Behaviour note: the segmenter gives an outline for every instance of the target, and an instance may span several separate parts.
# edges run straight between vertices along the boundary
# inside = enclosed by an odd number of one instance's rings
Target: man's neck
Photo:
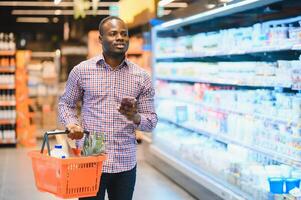
[[[119,56],[113,56],[105,54],[103,54],[105,62],[108,64],[115,70],[117,66],[119,66],[125,58],[125,55]]]

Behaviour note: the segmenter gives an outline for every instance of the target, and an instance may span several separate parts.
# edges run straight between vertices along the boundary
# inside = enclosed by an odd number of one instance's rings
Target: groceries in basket
[[[61,144],[56,144],[55,146],[54,144],[54,148],[50,151],[52,152],[50,152],[52,157],[61,158],[67,158],[68,156],[67,154],[63,149]]]
[[[93,132],[95,133],[85,134],[84,142],[83,146],[82,153],[83,156],[98,155],[102,154],[105,152],[104,135],[103,133],[99,133]]]
[[[67,131],[61,131],[57,130],[55,131],[49,131],[45,133],[41,150],[30,151],[28,154],[31,159],[37,189],[43,192],[49,192],[61,198],[76,198],[96,196],[99,188],[103,162],[107,159],[105,154],[94,156],[80,156],[70,157],[63,159],[53,158],[57,156],[62,156],[62,145],[56,145],[55,148],[50,151],[48,136],[63,134],[68,134]],[[95,141],[94,138],[87,137],[88,141],[91,140],[90,143],[87,143],[86,149],[90,151],[94,154],[104,151],[104,145],[100,146],[103,142],[103,137],[98,137],[91,134],[91,137],[95,137]],[[47,154],[45,154],[44,150],[45,146],[47,150]],[[95,148],[93,150],[89,147]]]

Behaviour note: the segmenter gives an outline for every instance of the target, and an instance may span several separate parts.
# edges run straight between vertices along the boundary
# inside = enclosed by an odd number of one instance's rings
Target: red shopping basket
[[[42,147],[42,151],[33,151],[29,152],[29,156],[31,157],[36,186],[41,191],[48,192],[62,198],[74,198],[94,196],[97,194],[99,187],[103,161],[107,158],[105,155],[92,156],[84,157],[75,157],[64,159],[57,158],[49,156],[50,152],[48,139],[48,135],[65,134],[67,133],[64,131],[50,131],[45,133]],[[48,155],[44,153],[44,149],[45,143],[47,143]]]

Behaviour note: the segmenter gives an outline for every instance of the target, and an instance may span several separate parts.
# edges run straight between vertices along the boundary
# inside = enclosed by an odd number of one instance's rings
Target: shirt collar
[[[109,68],[107,67],[112,68],[105,62],[104,57],[101,53],[100,55],[96,57],[96,66],[102,68]],[[127,58],[126,57],[116,69],[117,69],[117,70],[122,68],[125,67],[129,66],[129,65],[128,61],[129,62]]]

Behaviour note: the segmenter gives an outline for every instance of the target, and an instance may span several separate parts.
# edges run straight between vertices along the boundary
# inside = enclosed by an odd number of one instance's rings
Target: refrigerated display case
[[[295,187],[299,187],[301,176],[301,97],[300,93],[301,71],[301,14],[295,11],[301,9],[301,2],[289,0],[269,0],[265,1],[243,0],[196,15],[167,22],[153,28],[152,32],[153,50],[153,75],[156,92],[155,100],[159,122],[149,143],[149,159],[153,165],[168,175],[199,199],[252,199],[261,200],[287,197],[292,198],[288,192]]]

